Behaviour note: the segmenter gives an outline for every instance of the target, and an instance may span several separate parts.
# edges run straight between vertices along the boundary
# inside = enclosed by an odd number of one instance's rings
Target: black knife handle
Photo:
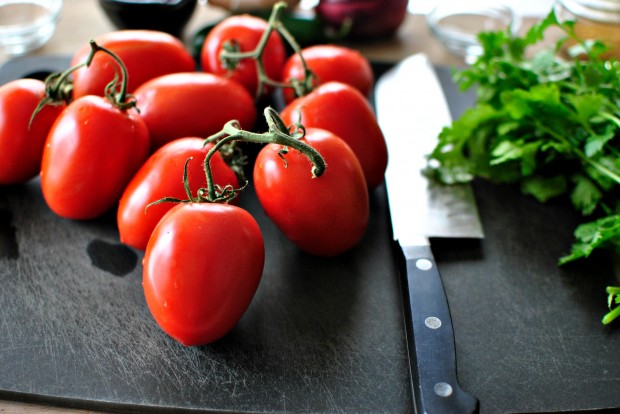
[[[462,390],[457,380],[455,344],[451,317],[443,284],[430,245],[401,248],[405,261],[406,273],[403,278],[404,303],[407,325],[407,337],[412,385],[412,390],[417,414],[461,414],[478,412],[478,400]]]

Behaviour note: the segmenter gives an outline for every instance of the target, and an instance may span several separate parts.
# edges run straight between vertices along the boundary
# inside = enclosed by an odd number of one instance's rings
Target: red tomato
[[[51,210],[62,217],[74,219],[91,219],[99,216],[115,206],[129,181],[148,156],[149,140],[147,127],[134,109],[123,111],[113,106],[106,98],[95,96],[86,96],[73,101],[60,115],[50,131],[44,148],[41,172],[41,186],[44,198]]]
[[[237,119],[245,130],[253,127],[257,116],[253,98],[240,84],[213,74],[195,72],[165,75],[147,82],[137,89],[134,94],[141,116],[149,128],[151,140],[151,146],[153,150],[174,139],[190,136],[206,137],[219,132],[226,122]]]
[[[150,79],[166,74],[180,72],[192,72],[196,67],[194,59],[181,41],[173,36],[163,32],[148,30],[120,30],[103,34],[95,39],[97,44],[108,49],[117,54],[124,64],[128,73],[128,85],[127,90],[130,94],[139,86]],[[103,53],[98,53],[88,68],[81,68],[73,73],[73,96],[76,98],[87,95],[103,95],[106,86],[115,76],[118,66],[110,56]],[[71,63],[72,67],[86,61],[91,49],[87,43],[74,54]]]
[[[314,127],[329,130],[344,140],[351,148],[358,158],[362,167],[369,188],[373,188],[379,185],[383,180],[388,158],[385,140],[369,102],[355,89],[348,85],[337,82],[329,82],[320,86],[308,95],[298,98],[285,107],[281,114],[283,120],[287,125],[298,121],[301,114],[301,123],[306,127]]]
[[[291,149],[285,157],[286,164],[279,155],[282,145],[268,144],[258,153],[253,174],[254,184],[257,196],[267,215],[288,238],[304,251],[321,256],[335,256],[355,246],[363,235],[367,226],[369,213],[369,199],[367,186],[359,162],[350,148],[345,142],[329,131],[313,128],[308,128],[304,139],[322,155],[327,165],[325,172],[319,178],[312,178],[310,161],[298,151]]]
[[[222,337],[234,327],[246,311],[255,293],[262,276],[264,261],[264,243],[258,224],[248,212],[236,206],[214,203],[188,203],[176,205],[164,216],[156,227],[147,246],[143,263],[143,286],[147,304],[155,320],[166,333],[186,346],[201,345],[213,342]]]
[[[220,53],[225,43],[232,42],[237,44],[241,52],[249,52],[254,50],[268,27],[268,23],[264,19],[249,15],[235,15],[227,18],[218,24],[208,33],[203,44],[200,57],[203,70],[209,72],[228,77],[243,84],[254,97],[257,93],[258,81],[256,62],[249,58],[241,60],[232,72],[226,68],[220,60]],[[284,45],[280,35],[274,30],[270,35],[265,48],[262,60],[266,74],[271,80],[279,80],[286,57]]]
[[[21,183],[29,180],[37,175],[40,171],[43,149],[48,132],[58,115],[65,106],[64,104],[56,106],[46,106],[34,118],[33,123],[29,126],[30,120],[36,107],[45,96],[45,84],[41,81],[33,79],[19,79],[0,86],[0,185]]]
[[[151,206],[145,211],[147,205],[165,197],[171,197],[183,200],[187,198],[182,180],[185,163],[188,158],[193,157],[188,166],[188,177],[192,194],[196,195],[197,189],[207,187],[204,169],[204,159],[212,145],[204,146],[202,138],[188,137],[175,140],[165,145],[155,152],[138,171],[127,187],[120,201],[117,213],[117,220],[121,242],[141,250],[145,249],[152,232],[163,215],[173,207],[174,203],[163,203]],[[239,187],[238,179],[235,173],[225,162],[218,151],[216,152],[210,162],[214,182],[221,186],[231,185],[235,188]]]
[[[301,52],[307,65],[317,77],[318,84],[322,84],[332,81],[336,81],[348,84],[360,91],[366,98],[370,93],[375,80],[369,60],[356,50],[342,46],[324,44],[326,45],[316,45],[304,48]],[[285,62],[281,78],[283,82],[288,82],[292,79],[303,79],[305,75],[301,59],[299,54],[294,54]],[[286,102],[290,102],[296,97],[293,88],[285,88],[283,91]]]

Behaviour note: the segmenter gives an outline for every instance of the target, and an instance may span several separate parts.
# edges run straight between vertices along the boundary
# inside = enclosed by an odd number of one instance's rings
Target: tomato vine
[[[233,70],[242,59],[252,59],[256,62],[257,68],[258,87],[256,97],[262,96],[266,85],[282,88],[290,88],[294,89],[297,96],[302,96],[313,90],[313,84],[316,77],[307,64],[301,52],[301,48],[294,37],[284,25],[281,20],[281,14],[288,4],[284,2],[279,2],[274,5],[268,21],[268,25],[259,42],[254,50],[244,52],[239,50],[238,44],[233,41],[226,42],[220,53],[220,59],[223,65],[227,68]],[[266,72],[263,61],[263,57],[269,38],[274,31],[280,34],[293,50],[293,52],[299,56],[304,69],[305,76],[301,79],[294,79],[289,82],[283,82],[270,78]]]
[[[41,101],[33,113],[31,118],[31,122],[39,111],[46,105],[56,105],[63,102],[69,103],[71,100],[73,85],[70,79],[70,75],[80,68],[86,67],[90,67],[96,54],[101,52],[110,55],[120,69],[120,78],[117,70],[116,75],[107,85],[105,89],[105,96],[114,106],[123,111],[133,108],[139,111],[136,105],[136,101],[127,93],[128,75],[125,65],[121,58],[111,50],[98,44],[95,40],[89,40],[90,52],[85,61],[78,64],[70,68],[63,72],[56,72],[49,75],[46,79],[45,84],[46,95]],[[118,89],[118,93],[114,92]]]
[[[325,172],[326,166],[325,160],[317,150],[303,141],[305,134],[305,128],[299,122],[289,127],[285,124],[274,109],[266,106],[264,113],[268,127],[268,131],[261,133],[247,131],[242,129],[238,121],[232,120],[226,123],[221,131],[205,139],[204,144],[215,143],[204,158],[204,165],[207,187],[199,189],[194,197],[191,192],[188,179],[187,166],[191,159],[186,160],[183,181],[188,199],[184,200],[170,197],[166,197],[149,204],[149,206],[165,202],[208,202],[215,203],[229,202],[248,186],[247,180],[240,188],[236,189],[231,186],[220,187],[214,183],[213,176],[210,165],[210,161],[214,154],[223,147],[238,142],[249,142],[261,144],[275,144],[282,145],[285,149],[279,154],[286,163],[284,156],[290,147],[304,154],[312,164],[311,173],[313,178],[319,177]]]
[[[139,109],[136,106],[136,101],[127,93],[128,77],[126,66],[117,54],[105,47],[98,45],[93,39],[89,42],[91,49],[91,51],[85,63],[86,67],[90,66],[97,52],[104,52],[114,59],[121,72],[120,80],[117,72],[113,80],[105,87],[105,97],[115,106],[124,111],[133,108]],[[118,89],[118,93],[114,92]]]

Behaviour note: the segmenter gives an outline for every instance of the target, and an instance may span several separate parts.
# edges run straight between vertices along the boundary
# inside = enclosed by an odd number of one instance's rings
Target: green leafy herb
[[[602,58],[607,46],[597,41],[584,41],[575,35],[573,21],[560,22],[552,10],[546,18],[535,25],[522,37],[510,35],[509,30],[478,34],[484,52],[471,66],[454,74],[454,79],[463,91],[476,86],[477,96],[476,104],[441,132],[438,145],[429,156],[428,175],[448,184],[470,181],[477,176],[499,183],[512,183],[520,186],[522,192],[544,202],[557,197],[566,197],[587,220],[575,230],[575,241],[570,252],[558,261],[562,264],[588,257],[595,249],[608,249],[620,253],[620,61]],[[610,312],[602,319],[607,324],[620,315],[620,288],[608,287]],[[559,29],[564,36],[549,48],[544,48],[533,54],[529,51],[542,40],[549,28]],[[569,39],[577,45],[568,49],[570,57],[562,58],[560,51]]]

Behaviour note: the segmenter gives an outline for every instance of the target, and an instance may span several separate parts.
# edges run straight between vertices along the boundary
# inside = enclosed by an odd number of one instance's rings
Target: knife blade
[[[405,59],[378,78],[375,90],[375,102],[377,119],[386,139],[389,158],[385,179],[394,240],[400,251],[402,266],[402,285],[412,390],[416,412],[429,414],[474,413],[478,411],[478,399],[463,391],[458,382],[456,372],[456,358],[453,329],[448,303],[441,277],[430,246],[429,237],[482,238],[483,233],[473,193],[469,185],[447,186],[433,183],[421,173],[427,162],[426,157],[435,146],[441,129],[451,123],[450,112],[435,72],[426,55],[418,54]]]

